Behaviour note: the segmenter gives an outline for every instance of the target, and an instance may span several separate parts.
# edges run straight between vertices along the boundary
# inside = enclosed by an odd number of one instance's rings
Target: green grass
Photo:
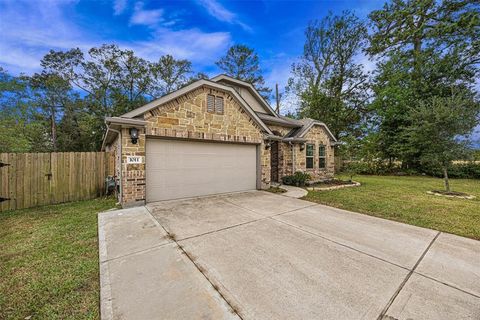
[[[114,199],[97,199],[85,201],[13,211],[0,212],[0,319],[66,319],[99,319],[99,274],[97,228],[97,213],[114,207]]]
[[[451,179],[450,183],[453,191],[463,192],[477,197],[472,200],[442,197],[426,194],[428,190],[443,189],[443,180],[437,178],[413,176],[405,177],[383,176],[355,176],[354,180],[360,182],[363,186],[327,191],[310,191],[304,199],[315,202],[383,218],[455,234],[480,240],[480,180],[466,179]],[[347,179],[347,176],[340,176],[341,179]]]

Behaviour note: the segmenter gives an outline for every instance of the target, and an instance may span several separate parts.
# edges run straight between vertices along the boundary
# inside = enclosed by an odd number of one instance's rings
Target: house
[[[296,120],[278,115],[250,84],[224,75],[220,75],[210,80],[199,80],[121,116],[106,118],[107,129],[101,150],[111,151],[115,161],[115,173],[119,188],[119,201],[124,207],[148,202],[256,189],[268,189],[272,182],[281,182],[282,177],[298,171],[309,172],[314,181],[334,177],[334,147],[336,139],[324,123],[309,119]]]

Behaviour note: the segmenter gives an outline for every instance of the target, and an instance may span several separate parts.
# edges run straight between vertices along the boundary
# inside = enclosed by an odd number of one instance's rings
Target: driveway
[[[262,191],[253,191],[218,196],[153,203],[143,207],[112,211],[99,214],[99,230],[102,319],[436,319],[480,319],[480,242],[452,235],[337,209]]]

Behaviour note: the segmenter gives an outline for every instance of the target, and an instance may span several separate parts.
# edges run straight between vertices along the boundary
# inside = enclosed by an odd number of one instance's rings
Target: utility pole
[[[278,83],[276,83],[276,112],[279,116],[280,114],[280,101],[278,89]]]

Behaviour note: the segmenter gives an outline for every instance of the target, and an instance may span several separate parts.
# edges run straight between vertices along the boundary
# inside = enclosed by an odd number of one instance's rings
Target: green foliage
[[[450,178],[475,179],[480,179],[480,164],[473,162],[464,162],[466,163],[451,164],[448,168],[448,174]],[[424,165],[421,170],[428,175],[430,176],[442,178],[443,177],[443,173],[442,169],[437,166]]]
[[[380,59],[372,88],[374,96],[371,106],[378,122],[379,148],[383,158],[399,159],[408,167],[420,165],[423,151],[419,149],[415,150],[411,147],[406,131],[414,130],[419,124],[411,114],[415,110],[435,97],[440,98],[450,97],[453,92],[474,92],[473,84],[478,74],[478,64],[480,60],[480,16],[479,3],[475,1],[444,0],[440,1],[426,0],[414,0],[410,1],[394,0],[389,2],[380,10],[374,11],[369,15],[373,31],[370,37],[369,53]]]
[[[469,97],[455,95],[448,98],[433,97],[430,101],[422,103],[414,109],[409,112],[412,123],[416,124],[405,129],[405,138],[408,143],[405,149],[404,153],[411,153],[420,154],[419,159],[422,164],[428,164],[440,167],[447,166],[454,160],[464,158],[468,150],[468,139],[458,140],[458,136],[465,136],[472,132],[478,122],[478,118],[480,114],[480,103],[476,102]]]
[[[325,122],[335,136],[342,137],[348,134],[360,135],[361,131],[360,125],[365,113],[365,103],[368,97],[367,91],[368,87],[368,76],[364,73],[362,64],[355,63],[355,58],[361,51],[367,37],[367,30],[363,22],[353,14],[347,11],[336,17],[331,13],[321,21],[314,21],[310,22],[305,32],[306,37],[303,55],[300,62],[296,63],[292,66],[292,76],[289,80],[286,93],[295,95],[300,103],[298,111],[301,116],[315,119]]]
[[[287,185],[304,186],[311,178],[310,174],[309,174],[305,172],[298,171],[293,174],[294,175],[289,175],[282,177],[282,180],[283,184]]]
[[[12,77],[4,70],[0,68],[0,84],[2,108],[0,112],[0,151],[7,152],[89,151],[97,151],[100,147],[105,129],[104,116],[118,116],[140,106],[157,97],[173,91],[193,80],[206,77],[203,73],[192,76],[191,63],[187,60],[176,60],[171,55],[161,56],[157,62],[150,62],[136,56],[133,51],[120,49],[117,45],[103,45],[91,49],[85,54],[77,48],[66,51],[51,51],[41,60],[42,72],[30,76]]]
[[[265,86],[265,81],[262,75],[259,63],[259,59],[257,54],[254,50],[245,45],[238,44],[230,47],[225,55],[216,62],[216,65],[229,76],[251,83],[267,101],[270,97],[271,89]]]

